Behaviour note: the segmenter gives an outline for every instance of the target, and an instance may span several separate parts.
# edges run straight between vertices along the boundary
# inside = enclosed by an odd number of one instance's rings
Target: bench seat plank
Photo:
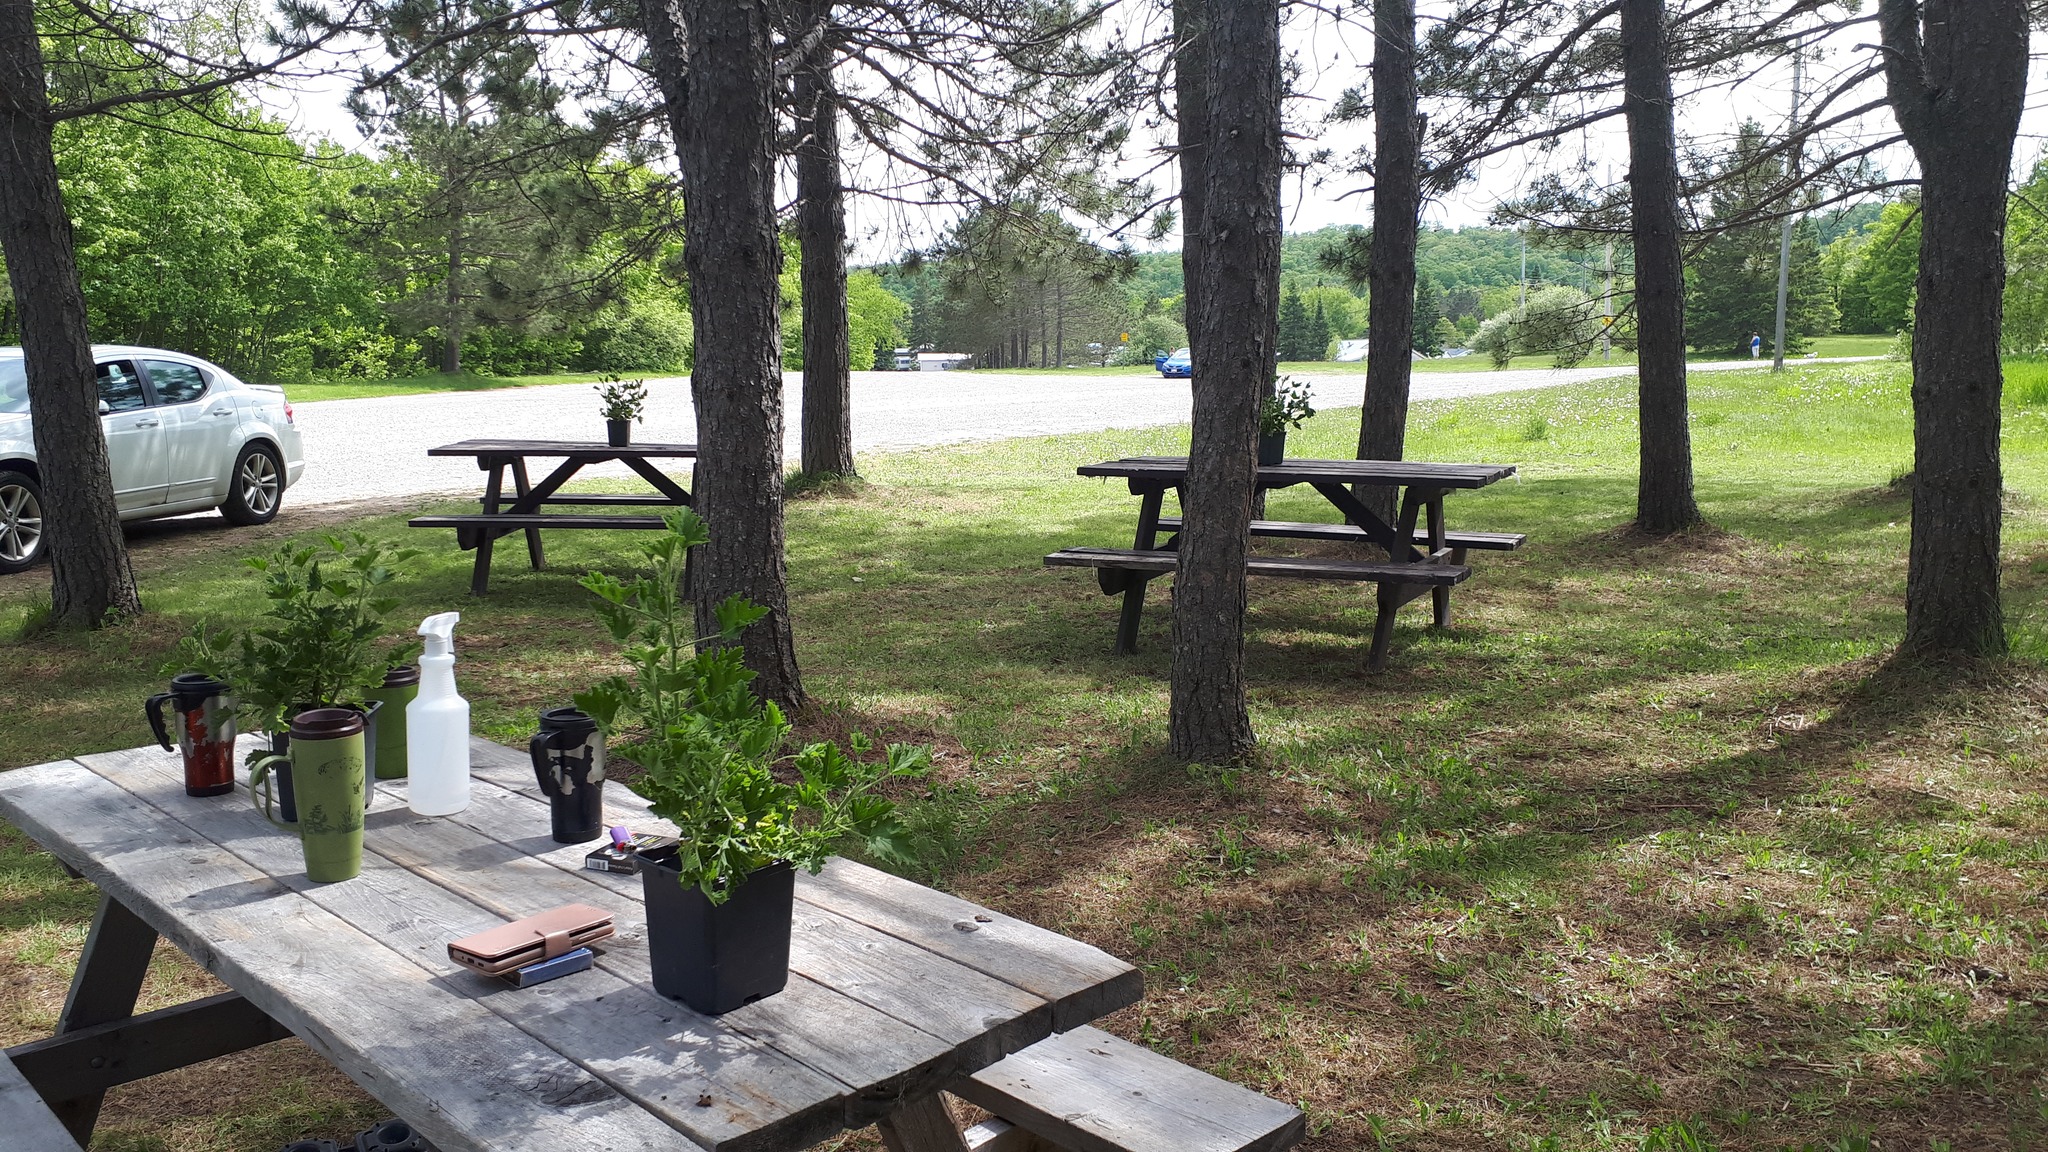
[[[1370,539],[1362,526],[1343,523],[1254,520],[1251,524],[1251,536],[1260,537],[1347,541],[1365,541]],[[1512,551],[1526,544],[1526,534],[1459,531],[1446,531],[1443,543],[1449,547],[1475,550]],[[1178,516],[1160,516],[1158,526],[1160,531],[1169,533],[1181,530],[1184,520]],[[1430,542],[1427,529],[1417,529],[1411,536],[1416,545],[1426,545]]]
[[[550,513],[514,514],[478,514],[432,515],[413,517],[408,522],[408,527],[425,528],[466,528],[489,526],[507,529],[539,528],[659,530],[666,526],[662,517],[646,515],[585,515]]]
[[[1472,569],[1464,565],[1427,563],[1403,564],[1314,557],[1248,556],[1247,573],[1261,576],[1451,587],[1469,578]],[[1173,573],[1177,567],[1177,555],[1174,551],[1076,547],[1061,550],[1045,557],[1046,566],[1105,568],[1160,574]]]
[[[46,1152],[79,1152],[79,1147],[42,1098],[4,1053],[0,1053],[0,1133],[5,1133],[9,1146]]]
[[[1305,1116],[1297,1109],[1088,1026],[1046,1039],[962,1080],[951,1089],[962,1097],[1073,1152],[1277,1152],[1295,1145],[1305,1134]]]

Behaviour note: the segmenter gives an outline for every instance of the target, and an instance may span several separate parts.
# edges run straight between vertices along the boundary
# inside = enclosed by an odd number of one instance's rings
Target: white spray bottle
[[[453,629],[459,618],[457,611],[428,616],[417,629],[424,640],[424,651],[419,661],[421,676],[418,696],[406,707],[409,803],[413,812],[423,815],[444,816],[463,810],[469,802],[470,784],[469,736],[470,707],[458,694],[454,676]]]

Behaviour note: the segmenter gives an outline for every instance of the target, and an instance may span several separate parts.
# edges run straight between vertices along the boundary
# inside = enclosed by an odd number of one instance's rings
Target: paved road
[[[481,477],[473,461],[426,457],[428,447],[467,438],[598,439],[604,434],[593,389],[583,384],[315,402],[294,405],[309,464],[304,478],[287,496],[288,509],[421,494],[481,491]],[[897,449],[991,439],[1185,423],[1191,414],[1188,382],[1144,374],[1104,376],[859,372],[852,377],[856,451]],[[1420,373],[1414,377],[1413,398],[1428,399],[1528,390],[1634,373],[1632,367]],[[647,419],[634,430],[636,440],[695,441],[687,377],[650,381]],[[1300,375],[1313,384],[1318,406],[1340,407],[1358,404],[1365,377],[1359,373]],[[798,455],[799,378],[787,377],[788,431],[784,457],[793,463]],[[1749,361],[1695,364],[1693,371],[1751,368]],[[628,475],[623,468],[585,470],[584,475]]]

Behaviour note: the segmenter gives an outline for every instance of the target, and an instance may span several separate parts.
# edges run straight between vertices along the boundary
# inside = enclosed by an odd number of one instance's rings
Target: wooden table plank
[[[800,872],[797,878],[797,899],[865,924],[1029,992],[1054,1005],[1053,1031],[1065,1031],[1143,999],[1143,974],[1129,964],[1091,945],[852,861],[834,858],[816,878]],[[537,799],[541,796],[527,757],[517,751],[480,738],[472,741],[472,775]],[[636,831],[674,831],[645,811],[645,802],[616,783],[607,789],[606,822],[627,824]],[[544,811],[533,828],[544,837],[547,826]],[[578,868],[583,851],[575,853]]]
[[[1331,481],[1348,484],[1419,485],[1440,488],[1479,488],[1516,474],[1515,465],[1460,464],[1406,461],[1289,459],[1277,465],[1260,465],[1257,479],[1264,486]],[[1186,478],[1187,457],[1131,457],[1082,466],[1076,470],[1081,476],[1129,478],[1176,483]]]
[[[799,896],[1039,995],[1053,1004],[1055,1032],[1065,1031],[1137,1002],[1143,998],[1143,975],[1135,967],[1091,945],[852,861],[834,858],[817,877],[799,876]]]
[[[0,773],[0,814],[153,926],[200,964],[293,1031],[448,1152],[521,1152],[534,1147],[596,1147],[672,1152],[684,1146],[677,1133],[599,1080],[469,998],[422,994],[429,976],[403,956],[186,828],[166,812],[78,763]]]
[[[0,1054],[0,1132],[6,1133],[11,1146],[45,1152],[79,1152],[79,1147],[41,1097],[4,1054]]]
[[[682,443],[639,443],[615,447],[604,442],[495,439],[465,440],[432,448],[426,453],[431,456],[528,456],[617,459],[634,458],[681,458],[696,457],[698,445]]]
[[[1051,1034],[1056,1014],[1042,997],[962,963],[837,914],[838,909],[799,900],[792,941],[791,971],[820,987],[810,1004],[791,1000],[789,990],[721,1016],[719,1020],[780,1048],[794,1038],[804,1043],[790,1053],[857,1088],[863,1107],[932,1089]],[[643,923],[639,877],[583,870],[582,857],[596,844],[557,846],[547,839],[546,809],[530,796],[501,788],[484,770],[477,770],[470,808],[451,818],[507,840],[507,849],[610,889],[631,913],[636,929]],[[606,818],[645,831],[674,831],[651,815],[611,805]],[[511,749],[473,740],[472,765],[511,767]],[[638,946],[622,972],[646,981],[644,950]],[[624,789],[613,788],[611,799],[632,798]],[[799,892],[810,878],[799,873]],[[614,907],[599,899],[590,899],[597,907]],[[519,765],[531,786],[530,767]]]
[[[353,881],[320,886],[307,880],[296,840],[276,830],[238,792],[232,805],[209,800],[180,805],[182,779],[176,755],[145,749],[80,759],[116,783],[154,799],[152,788],[168,793],[163,803],[188,827],[414,960],[443,990],[474,999],[599,1077],[706,1148],[768,1148],[809,1144],[841,1129],[847,1087],[653,993],[644,971],[630,979],[602,969],[524,990],[472,973],[447,959],[447,942],[538,911],[582,899],[581,888],[555,870],[537,866],[527,873],[488,858],[499,846],[438,819],[414,817],[395,788],[376,798],[368,823],[363,874]],[[398,837],[434,845],[436,857],[462,859],[467,877],[490,876],[526,893],[530,907],[509,911],[476,900],[476,886],[447,887],[390,859],[383,847]]]
[[[558,846],[548,839],[545,808],[479,780],[473,788],[471,805],[462,813],[430,822],[423,828],[379,829],[376,851],[493,905],[508,920],[573,900],[613,912],[618,935],[606,943],[598,966],[639,987],[652,986],[639,877],[583,870],[582,857],[593,845]],[[909,1086],[936,1085],[966,1069],[953,1060],[955,1045],[898,1020],[802,974],[827,966],[812,959],[818,948],[811,931],[792,934],[792,968],[798,972],[784,992],[717,1017],[717,1025],[770,1046],[841,1084],[839,1100],[856,1115],[875,1099],[893,1099]],[[669,1015],[696,1018],[696,1014],[676,1002],[658,1000]]]

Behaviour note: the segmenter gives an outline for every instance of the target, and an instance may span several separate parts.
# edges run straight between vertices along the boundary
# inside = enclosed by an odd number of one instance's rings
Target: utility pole
[[[1521,238],[1520,306],[1525,309],[1527,302],[1527,233],[1525,228],[1522,233]]]
[[[1782,223],[1775,320],[1774,372],[1783,372],[1785,364],[1786,334],[1789,288],[1789,269],[1795,221],[1789,205]],[[1796,135],[1800,130],[1800,121],[1803,83],[1803,54],[1795,43],[1793,51],[1793,85],[1790,133]],[[1787,176],[1797,176],[1801,161],[1803,142],[1795,142],[1787,161]]]
[[[1603,263],[1604,269],[1604,288],[1602,296],[1602,355],[1603,363],[1611,362],[1612,346],[1612,325],[1614,321],[1614,284],[1613,241],[1610,237],[1605,244]]]

